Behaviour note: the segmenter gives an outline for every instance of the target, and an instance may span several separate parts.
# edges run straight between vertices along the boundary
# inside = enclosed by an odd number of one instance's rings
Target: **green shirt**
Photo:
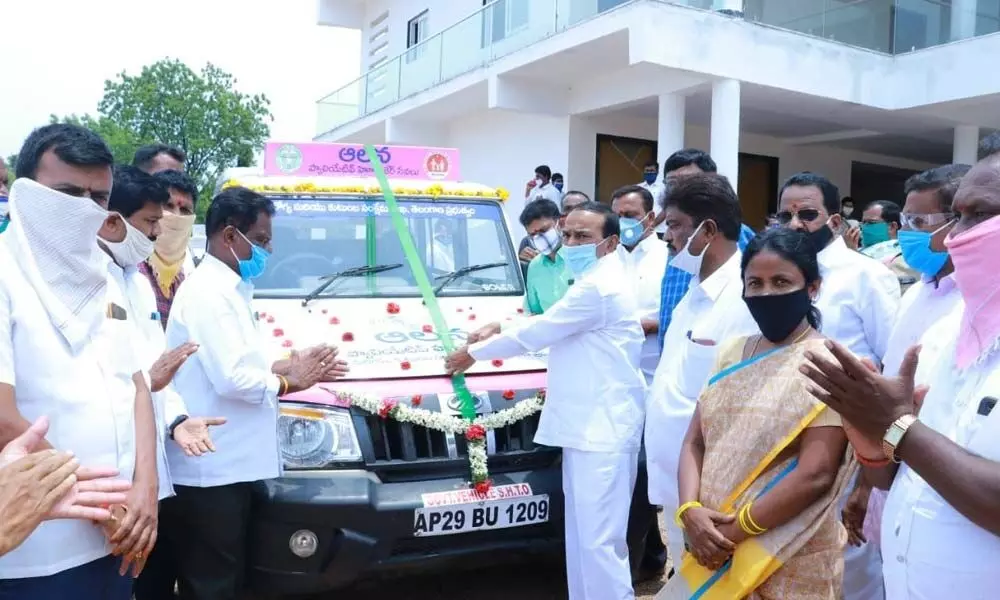
[[[568,289],[571,276],[562,257],[557,253],[554,260],[547,255],[539,255],[530,261],[527,271],[526,284],[525,309],[529,314],[541,314],[561,299]]]

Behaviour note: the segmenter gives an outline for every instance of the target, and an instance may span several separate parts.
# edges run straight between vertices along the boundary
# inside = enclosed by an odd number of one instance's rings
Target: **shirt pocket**
[[[716,358],[718,350],[718,345],[707,345],[694,342],[690,339],[686,339],[683,348],[684,353],[681,370],[677,373],[679,389],[684,396],[692,399],[698,397],[711,374]]]

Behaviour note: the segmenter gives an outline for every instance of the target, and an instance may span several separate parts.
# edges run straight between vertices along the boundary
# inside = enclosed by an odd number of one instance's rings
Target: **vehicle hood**
[[[274,359],[283,358],[293,350],[300,350],[322,343],[338,346],[340,359],[348,361],[350,368],[349,380],[391,379],[444,376],[445,350],[433,326],[429,312],[419,298],[369,298],[347,299],[316,299],[303,308],[301,299],[258,299],[254,301],[261,333]],[[494,321],[510,326],[527,317],[520,311],[524,299],[519,296],[440,298],[439,303],[455,347],[464,345],[470,333]],[[496,374],[545,370],[547,353],[540,352],[502,360],[477,362],[467,373],[473,374]]]

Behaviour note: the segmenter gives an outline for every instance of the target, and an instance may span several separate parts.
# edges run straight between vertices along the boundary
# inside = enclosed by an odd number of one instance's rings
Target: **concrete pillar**
[[[717,165],[719,173],[728,177],[734,189],[738,187],[738,176],[740,128],[740,81],[732,79],[713,81],[710,140],[710,153]]]
[[[971,125],[960,125],[955,127],[954,131],[953,146],[953,163],[967,164],[971,165],[977,163],[977,157],[979,138],[979,127]]]
[[[658,97],[659,110],[658,117],[657,148],[658,154],[657,159],[662,174],[663,164],[671,154],[685,147],[685,96],[673,94],[663,94]]]
[[[952,0],[951,5],[951,41],[970,38],[975,36],[977,13],[977,0]]]

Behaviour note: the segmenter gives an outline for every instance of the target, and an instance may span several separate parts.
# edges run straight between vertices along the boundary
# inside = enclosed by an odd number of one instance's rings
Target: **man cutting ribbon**
[[[508,328],[494,322],[469,336],[469,345],[451,353],[446,360],[447,373],[462,373],[479,360],[508,358],[549,348],[548,389],[535,443],[563,448],[563,487],[565,498],[565,540],[569,600],[624,600],[633,598],[626,535],[630,501],[635,482],[643,422],[644,379],[638,367],[644,338],[619,236],[619,219],[608,207],[590,201],[569,214],[562,232],[564,246],[559,250],[576,280],[567,293],[546,312]]]

